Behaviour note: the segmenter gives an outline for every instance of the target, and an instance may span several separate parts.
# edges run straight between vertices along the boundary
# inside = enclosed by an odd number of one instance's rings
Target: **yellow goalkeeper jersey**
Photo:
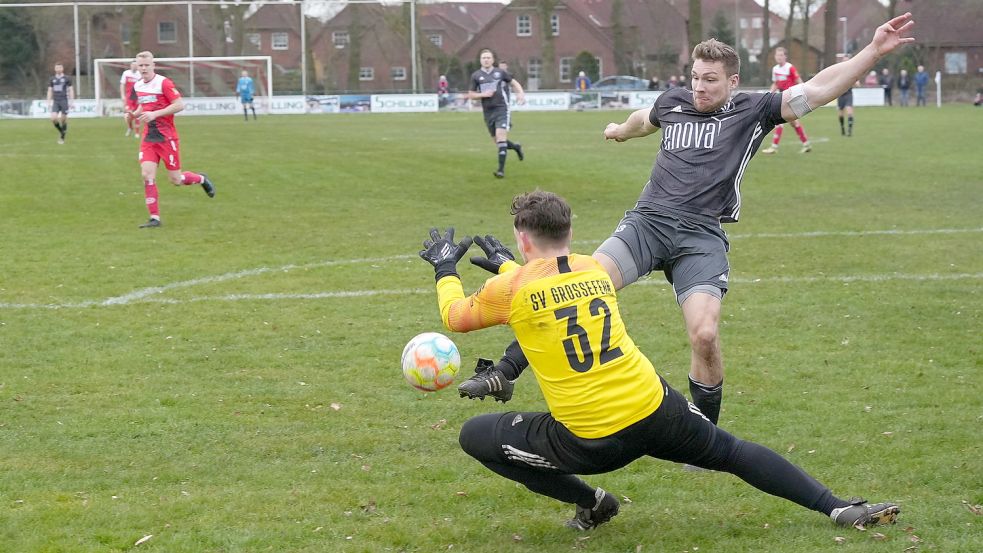
[[[460,279],[455,276],[444,277],[437,283],[438,299],[442,320],[450,331],[465,332],[500,324],[510,325],[539,383],[552,415],[577,436],[590,439],[608,436],[650,415],[662,402],[664,391],[653,365],[638,349],[627,333],[619,312],[614,285],[602,267],[590,256],[572,255],[536,260],[490,279],[470,297],[465,297]]]

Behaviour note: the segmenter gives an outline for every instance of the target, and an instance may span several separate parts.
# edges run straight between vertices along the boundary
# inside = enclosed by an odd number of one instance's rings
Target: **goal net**
[[[200,98],[230,99],[236,96],[236,84],[244,69],[254,81],[254,96],[257,100],[257,107],[265,103],[260,100],[268,97],[272,89],[272,58],[268,56],[239,56],[235,57],[199,57],[155,58],[155,72],[171,79],[186,100]],[[120,96],[120,79],[123,71],[128,70],[134,58],[104,58],[94,60],[94,98],[99,104],[101,113],[111,114],[122,110],[122,100]]]

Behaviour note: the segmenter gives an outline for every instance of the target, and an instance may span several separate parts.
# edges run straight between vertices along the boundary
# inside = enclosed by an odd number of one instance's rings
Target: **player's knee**
[[[711,321],[703,321],[692,328],[690,332],[690,339],[693,349],[699,352],[711,352],[717,349],[719,335],[719,331],[715,322]]]
[[[181,173],[173,174],[174,173],[169,173],[169,179],[172,184],[177,185],[183,184],[183,177]]]
[[[495,448],[491,442],[494,435],[494,424],[498,419],[500,415],[496,414],[487,414],[474,417],[466,421],[462,426],[459,437],[459,444],[464,452],[478,460],[491,460],[495,452]]]

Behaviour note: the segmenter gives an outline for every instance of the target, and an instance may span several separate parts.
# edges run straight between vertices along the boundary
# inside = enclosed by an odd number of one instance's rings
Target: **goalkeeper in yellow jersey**
[[[570,253],[571,209],[564,199],[550,192],[536,191],[513,198],[514,235],[525,266],[514,263],[512,254],[492,236],[475,237],[488,257],[482,261],[500,272],[467,298],[455,266],[473,242],[469,237],[456,244],[452,227],[443,236],[434,228],[419,255],[435,266],[440,316],[450,331],[465,332],[501,324],[510,324],[543,392],[550,412],[510,412],[479,415],[465,422],[459,441],[464,451],[497,474],[520,483],[535,492],[577,506],[568,526],[586,531],[610,520],[619,510],[619,501],[613,494],[591,486],[576,475],[606,473],[646,456],[732,473],[758,489],[829,516],[837,525],[858,526],[894,522],[901,509],[893,503],[870,504],[862,499],[845,500],[781,456],[766,447],[737,438],[711,423],[698,409],[664,381],[628,336],[619,311],[614,285],[602,266],[590,256]],[[505,374],[500,367],[485,366],[482,383],[497,381],[485,393],[507,401],[517,374]]]

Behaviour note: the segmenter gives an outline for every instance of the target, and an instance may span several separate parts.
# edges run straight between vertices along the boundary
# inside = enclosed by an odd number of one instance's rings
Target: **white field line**
[[[0,309],[75,309],[144,303],[178,304],[207,301],[279,300],[297,300],[326,299],[434,293],[430,288],[379,290],[334,291],[307,293],[232,294],[175,299],[159,296],[167,291],[239,279],[258,275],[352,264],[381,263],[415,258],[415,255],[405,254],[395,256],[341,260],[331,260],[301,265],[291,264],[275,268],[263,267],[205,277],[135,290],[126,294],[105,299],[45,304],[33,303],[0,303]],[[792,277],[779,276],[756,278],[733,277],[730,282],[740,284],[775,283],[858,282],[880,282],[896,280],[917,281],[934,281],[983,279],[983,273],[922,274],[885,273],[865,275],[835,275]],[[838,236],[912,235],[935,234],[974,233],[983,232],[983,228],[960,229],[890,230],[856,231],[820,231],[801,233],[778,233],[740,234],[730,235],[729,239],[754,238],[804,238]],[[669,285],[660,278],[648,278],[638,281],[636,285]],[[579,244],[600,243],[596,241],[575,241]]]

